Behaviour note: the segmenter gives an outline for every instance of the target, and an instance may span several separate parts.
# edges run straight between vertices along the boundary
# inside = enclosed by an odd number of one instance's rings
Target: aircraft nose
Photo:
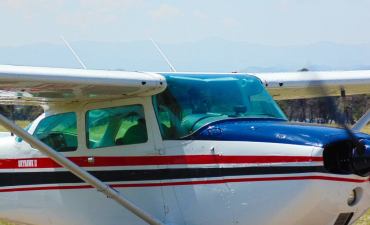
[[[370,170],[370,140],[364,139],[363,139],[359,141],[359,145],[354,148],[352,152],[352,167],[356,175],[357,174],[363,176],[369,176]]]
[[[369,176],[370,172],[370,139],[359,139],[357,143],[355,143],[351,140],[340,141],[332,143],[326,146],[325,147],[323,155],[325,168],[330,172],[342,174],[355,174],[361,176]]]

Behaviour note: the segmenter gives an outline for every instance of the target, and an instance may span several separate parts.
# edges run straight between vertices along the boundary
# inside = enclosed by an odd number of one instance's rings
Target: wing
[[[55,102],[65,102],[80,101],[92,99],[112,99],[123,98],[126,96],[140,96],[151,95],[160,92],[165,89],[166,85],[165,79],[161,74],[142,72],[135,72],[100,70],[90,70],[40,67],[29,67],[0,65],[0,104],[45,104]]]
[[[253,74],[262,80],[272,96],[277,100],[294,99],[321,97],[323,94],[319,87],[321,85],[325,87],[329,96],[349,95],[366,94],[370,94],[370,70],[360,70],[356,71],[333,71],[311,72],[293,72],[265,73]]]

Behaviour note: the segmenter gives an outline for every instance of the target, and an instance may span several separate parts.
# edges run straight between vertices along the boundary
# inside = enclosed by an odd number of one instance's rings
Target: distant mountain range
[[[237,42],[214,38],[200,41],[172,44],[158,43],[178,71],[239,72],[261,72],[284,71],[295,71],[304,67],[313,70],[337,70],[370,69],[370,44],[354,45],[348,45],[324,42],[306,45],[280,47],[254,44],[243,42]],[[168,67],[150,41],[117,42],[113,43],[84,41],[86,42],[72,42],[71,44],[80,57],[84,61],[88,68],[95,69],[115,69],[139,71],[169,71]],[[40,66],[63,67],[79,68],[80,67],[67,48],[61,43],[60,45],[45,43],[34,44],[16,47],[0,47],[0,64]]]

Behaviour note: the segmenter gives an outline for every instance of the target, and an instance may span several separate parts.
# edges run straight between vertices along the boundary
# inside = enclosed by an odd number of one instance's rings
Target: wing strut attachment
[[[37,149],[44,154],[49,157],[62,166],[83,180],[90,185],[94,187],[99,191],[106,195],[108,198],[112,198],[114,200],[119,204],[146,222],[151,225],[165,225],[163,223],[146,212],[142,209],[137,206],[132,202],[128,200],[117,191],[101,181],[65,157],[61,154],[39,140],[18,126],[2,115],[0,113],[0,124],[28,143],[33,147]]]
[[[352,129],[356,131],[361,131],[367,124],[370,120],[370,109],[368,109],[366,113],[353,125]]]

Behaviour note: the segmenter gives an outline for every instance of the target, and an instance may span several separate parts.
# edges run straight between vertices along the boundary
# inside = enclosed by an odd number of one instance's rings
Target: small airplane
[[[248,74],[240,73],[194,73],[172,72],[163,73],[12,66],[1,65],[0,70],[0,104],[35,105],[43,106],[45,112],[35,120],[24,130],[4,116],[0,116],[0,124],[16,135],[0,138],[0,218],[9,221],[38,225],[117,225],[121,224],[182,225],[314,225],[346,225],[354,223],[370,206],[370,135],[359,132],[370,120],[370,109],[351,129],[302,124],[289,122],[275,100],[318,97],[323,96],[322,86],[328,91],[324,95],[338,96],[370,93],[370,71],[345,71]]]

